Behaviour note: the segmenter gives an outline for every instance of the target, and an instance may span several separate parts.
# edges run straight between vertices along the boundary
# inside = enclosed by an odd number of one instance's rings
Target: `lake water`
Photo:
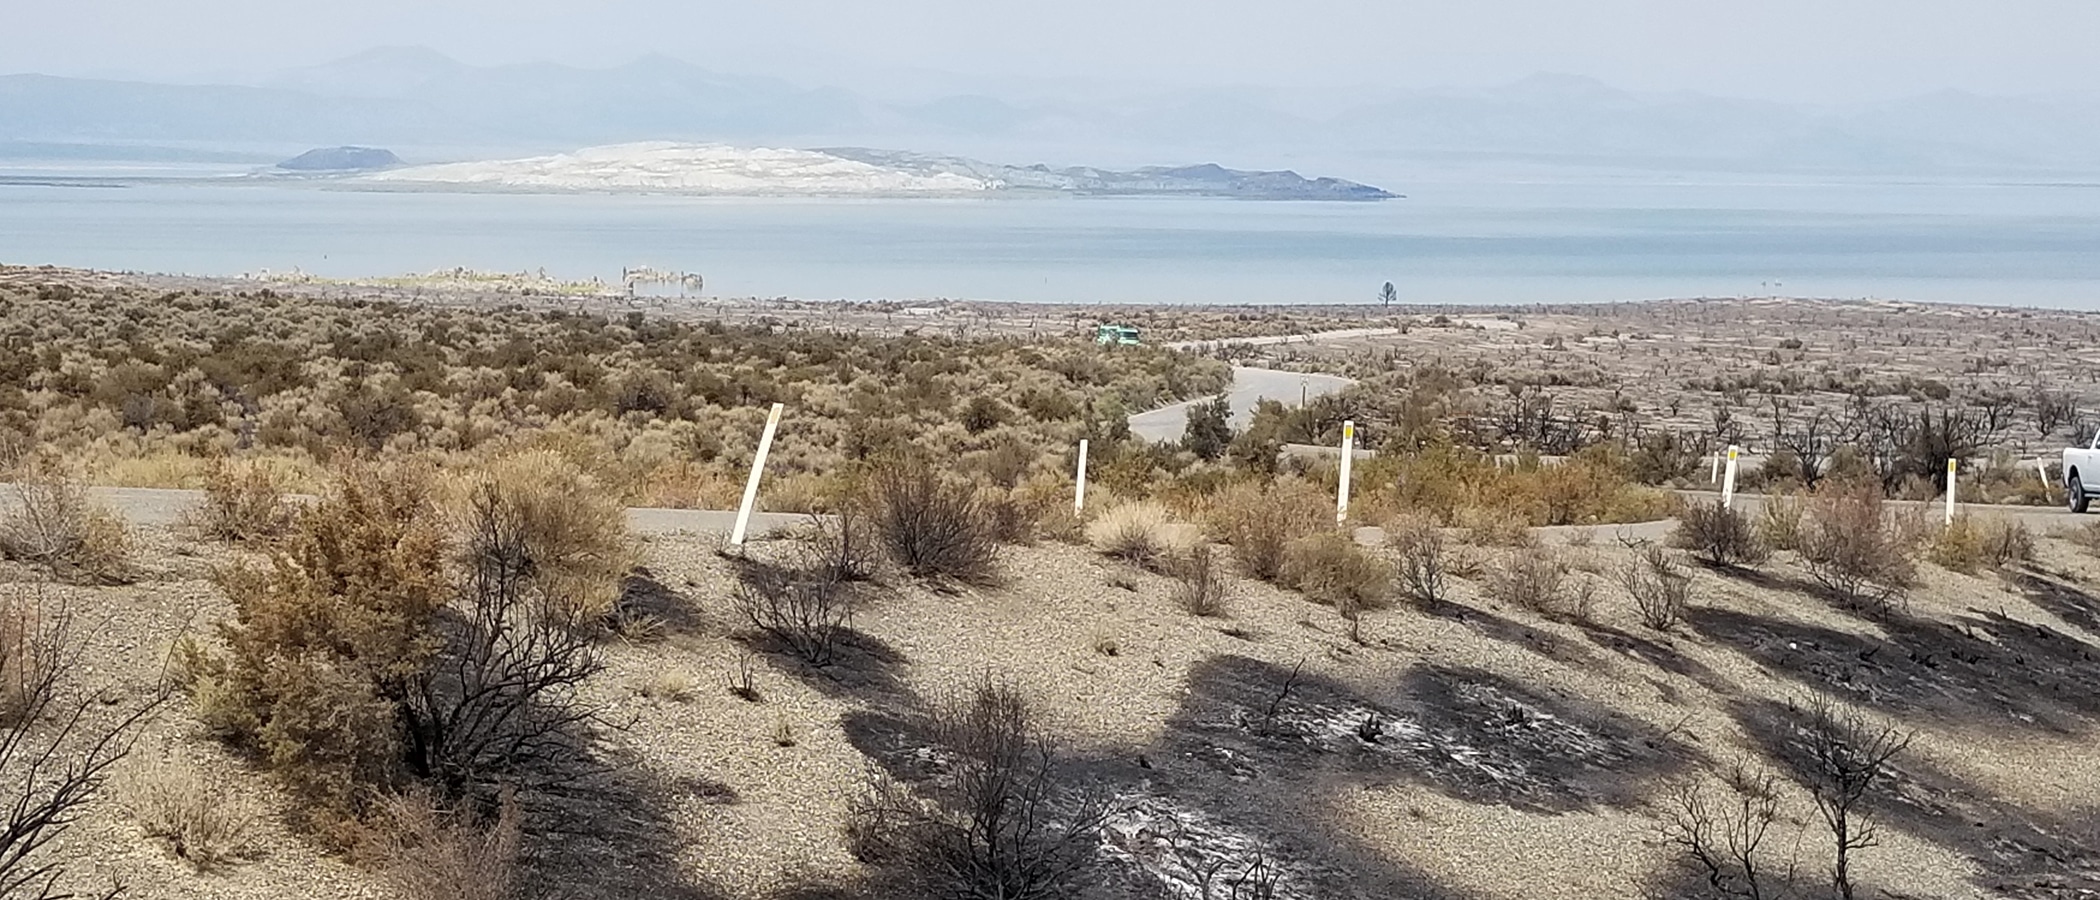
[[[1780,294],[2100,308],[2100,185],[1944,180],[1917,181],[1617,173],[1495,173],[1455,169],[1381,182],[1409,197],[1375,204],[1139,199],[859,200],[690,198],[669,196],[377,193],[209,180],[133,181],[117,188],[0,184],[0,262],[212,275],[291,269],[338,277],[393,275],[459,266],[616,281],[622,267],[644,265],[703,274],[709,295],[815,298],[956,298],[1075,302],[1368,302],[1391,280],[1406,303],[1521,303]],[[8,162],[0,175],[200,176],[216,172],[194,167],[81,171]]]

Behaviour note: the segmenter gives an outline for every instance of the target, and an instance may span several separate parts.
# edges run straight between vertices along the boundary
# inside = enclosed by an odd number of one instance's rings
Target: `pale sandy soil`
[[[2090,753],[2100,703],[2100,562],[2083,546],[2051,537],[2031,572],[1971,577],[1925,567],[1927,582],[1896,617],[1880,623],[1837,610],[1802,589],[1807,576],[1783,554],[1754,578],[1697,572],[1697,608],[1677,634],[1642,628],[1615,578],[1630,553],[1612,540],[1561,549],[1597,592],[1592,621],[1568,624],[1490,603],[1466,580],[1435,616],[1404,607],[1369,614],[1360,645],[1333,611],[1259,583],[1235,581],[1230,619],[1195,619],[1173,606],[1165,579],[1063,544],[1005,550],[1003,587],[943,593],[891,578],[856,619],[862,646],[825,672],[750,649],[728,603],[734,572],[711,534],[643,537],[647,573],[684,609],[661,642],[606,644],[609,666],[585,692],[611,724],[605,744],[636,759],[624,789],[635,792],[604,844],[537,850],[548,895],[768,898],[805,881],[850,882],[858,872],[839,825],[871,757],[901,749],[883,721],[991,674],[1014,679],[1047,710],[1057,737],[1125,802],[1124,835],[1171,816],[1206,825],[1223,845],[1257,847],[1284,867],[1289,897],[1584,898],[1670,894],[1659,815],[1672,785],[1746,754],[1785,773],[1785,736],[1773,718],[1816,689],[1917,732],[1896,797],[1881,804],[1882,844],[1857,856],[1854,871],[1877,897],[2072,897],[2096,889],[2089,814],[2100,777]],[[112,795],[50,849],[82,877],[122,876],[137,898],[382,897],[374,877],[315,850],[265,813],[254,859],[199,876],[141,835]],[[143,526],[145,581],[116,589],[56,588],[91,626],[83,679],[129,699],[151,689],[170,643],[231,614],[205,575],[234,551],[195,544],[161,526]],[[281,814],[285,805],[268,780],[203,736],[180,699],[152,722],[140,750],[202,763],[227,793]],[[1826,840],[1805,792],[1786,778],[1782,846],[1799,845],[1801,871],[1811,884],[1827,864]],[[1244,726],[1301,660],[1304,674],[1280,711],[1285,737],[1260,737]],[[735,699],[724,682],[750,654],[763,703]],[[1390,723],[1382,743],[1365,746],[1349,733],[1368,710]],[[648,698],[644,689],[684,679],[685,700]],[[1146,870],[1129,869],[1126,884],[1155,884]],[[0,579],[19,584],[30,572],[4,566]]]

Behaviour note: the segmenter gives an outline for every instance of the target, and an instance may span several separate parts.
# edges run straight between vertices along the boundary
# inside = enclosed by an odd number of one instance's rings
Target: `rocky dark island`
[[[404,166],[404,161],[388,149],[356,146],[342,146],[330,148],[317,148],[277,164],[276,168],[284,171],[308,173],[334,173],[370,171]]]

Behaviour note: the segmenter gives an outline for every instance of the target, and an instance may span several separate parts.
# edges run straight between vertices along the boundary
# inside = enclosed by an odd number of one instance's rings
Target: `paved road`
[[[124,515],[127,520],[137,525],[166,526],[180,523],[185,511],[203,500],[201,490],[94,487],[89,490],[91,497]],[[645,508],[630,508],[627,512],[628,528],[637,534],[664,535],[682,533],[729,533],[734,527],[735,511],[723,511]],[[801,514],[754,512],[750,527],[753,537],[774,529],[806,522],[808,517]]]
[[[1233,384],[1226,393],[1233,410],[1232,427],[1243,429],[1250,423],[1257,401],[1267,398],[1294,405],[1303,397],[1307,399],[1335,392],[1354,383],[1352,379],[1332,375],[1308,374],[1250,367],[1233,367]],[[1179,441],[1185,431],[1187,411],[1193,404],[1209,402],[1210,398],[1202,398],[1132,415],[1129,420],[1132,436],[1147,442]]]
[[[90,495],[137,525],[166,526],[179,523],[187,509],[202,501],[202,491],[177,489],[90,487]],[[727,534],[734,526],[735,511],[646,508],[627,509],[628,529],[640,535],[667,535],[683,533]],[[2100,521],[2100,515],[2076,515],[2061,507],[1962,504],[1957,510],[1973,515],[2009,518],[2042,532]],[[1537,528],[1548,542],[1561,542],[1583,532],[1598,541],[1617,538],[1659,540],[1675,527],[1675,519],[1631,524]],[[754,512],[750,532],[755,536],[808,521],[806,514]],[[1734,504],[1748,513],[1756,513],[1765,499],[1758,494],[1740,494]],[[1922,507],[1928,517],[1940,516],[1943,500],[1918,503],[1894,502],[1890,505]],[[1356,531],[1359,541],[1374,544],[1383,540],[1382,529],[1364,526]],[[1718,499],[1718,493],[1685,490],[1679,494],[1692,501],[1711,502]],[[0,498],[12,501],[12,485],[0,484]]]
[[[1207,349],[1227,345],[1260,346],[1294,343],[1316,343],[1329,340],[1338,340],[1397,335],[1403,333],[1398,327],[1378,327],[1339,330],[1289,335],[1275,335],[1176,342],[1166,345],[1169,349],[1186,351]]]

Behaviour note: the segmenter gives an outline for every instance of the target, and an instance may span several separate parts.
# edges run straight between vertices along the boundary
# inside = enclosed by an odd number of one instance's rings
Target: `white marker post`
[[[1946,477],[1947,491],[1944,520],[1945,524],[1951,525],[1954,520],[1956,504],[1958,460],[1950,457],[1947,461]]]
[[[1718,450],[1711,455],[1711,462],[1710,483],[1717,483],[1720,479],[1722,463],[1722,455]]]
[[[1343,424],[1336,520],[1338,526],[1346,524],[1350,493],[1350,483],[1353,459],[1354,425],[1352,419]]]
[[[1727,456],[1722,485],[1722,508],[1731,508],[1734,497],[1738,471],[1738,457],[1739,449],[1734,445],[1730,445],[1727,450]]]
[[[1079,442],[1077,462],[1074,504],[1075,515],[1083,515],[1084,501],[1087,479],[1089,440],[1083,439]]]
[[[741,504],[730,540],[731,545],[740,547],[744,544],[749,520],[755,506],[763,468],[783,412],[784,405],[776,402],[772,407],[766,423],[743,495]]]
[[[2036,461],[2038,474],[2041,482],[2045,501],[2049,499],[2052,486],[2051,482],[2048,476],[2047,468],[2045,459],[2038,457]]]

